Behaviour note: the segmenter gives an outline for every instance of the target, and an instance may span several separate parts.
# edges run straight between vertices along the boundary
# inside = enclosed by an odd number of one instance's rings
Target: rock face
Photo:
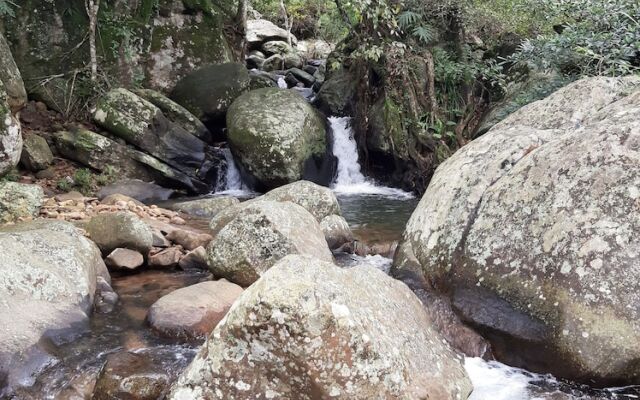
[[[22,142],[21,127],[19,121],[13,115],[8,102],[9,98],[1,81],[0,82],[0,176],[3,176],[17,165],[20,159],[22,148]]]
[[[640,356],[640,273],[638,266],[640,219],[638,209],[640,178],[640,130],[637,122],[640,117],[640,77],[623,78],[592,78],[575,82],[545,99],[524,107],[498,124],[486,134],[462,149],[439,167],[424,197],[408,223],[403,239],[410,244],[427,278],[448,293],[455,308],[465,320],[485,333],[498,357],[508,363],[579,380],[593,380],[602,384],[640,382],[638,363]]]
[[[6,90],[7,96],[7,102],[10,108],[15,111],[20,109],[27,103],[27,96],[20,72],[14,60],[7,42],[4,36],[0,32],[0,81]]]
[[[114,213],[106,213],[100,214],[92,218],[84,227],[91,238],[98,246],[104,254],[108,254],[117,248],[125,248],[138,251],[143,254],[147,254],[152,246],[153,240],[152,232],[148,225],[138,218],[138,216],[129,212],[118,212]]]
[[[172,388],[169,399],[245,399],[261,397],[307,399],[328,398],[371,399],[377,398],[432,399],[466,399],[472,388],[460,361],[434,330],[419,301],[405,285],[370,267],[361,266],[346,270],[308,257],[290,256],[282,260],[266,273],[240,297],[225,319],[218,325],[201,351]]]
[[[92,309],[98,268],[104,268],[98,248],[81,234],[73,225],[65,222],[41,220],[2,228],[0,232],[0,325],[0,380],[8,391],[52,358],[36,345],[43,335],[56,341],[64,340],[67,334],[73,335],[84,326]]]
[[[333,177],[334,160],[327,148],[328,143],[325,128],[325,122],[317,112],[299,95],[291,91],[272,88],[265,88],[252,91],[241,96],[232,104],[227,115],[228,136],[231,149],[241,168],[255,180],[254,185],[259,189],[271,189],[292,182],[304,179],[327,185]]]
[[[149,310],[147,318],[153,329],[167,336],[189,339],[200,338],[206,338],[227,313],[234,301],[242,294],[243,290],[240,286],[222,280],[218,281],[204,282],[176,290],[160,298]]]
[[[224,121],[224,117],[229,107],[236,98],[249,89],[250,81],[248,71],[244,65],[237,63],[227,63],[218,65],[210,65],[193,72],[177,83],[170,96],[173,100],[188,110],[198,118],[208,124],[217,124]]]
[[[223,277],[242,286],[249,286],[278,261],[289,254],[301,254],[313,256],[324,261],[333,261],[319,224],[304,208],[290,202],[282,203],[265,200],[251,204],[242,210],[219,231],[207,248],[210,269],[216,276]]]
[[[23,139],[23,147],[20,162],[28,169],[35,172],[46,169],[53,161],[53,155],[46,140],[41,136],[35,134],[31,134]]]
[[[38,217],[37,216],[42,205],[44,196],[43,190],[39,185],[24,184],[13,182],[0,182],[0,223],[16,222],[21,219]]]

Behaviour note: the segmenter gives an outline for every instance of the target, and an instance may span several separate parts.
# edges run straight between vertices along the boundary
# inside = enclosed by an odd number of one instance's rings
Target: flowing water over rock
[[[230,149],[226,148],[223,151],[226,163],[226,171],[224,176],[219,176],[218,181],[216,184],[214,192],[219,195],[228,195],[242,197],[246,197],[247,194],[251,194],[252,192],[249,188],[243,181],[239,170],[236,164]]]

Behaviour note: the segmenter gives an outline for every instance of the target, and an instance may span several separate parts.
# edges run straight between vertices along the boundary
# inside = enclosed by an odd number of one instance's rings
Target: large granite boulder
[[[27,96],[20,72],[14,60],[8,44],[4,36],[0,32],[0,81],[3,85],[7,94],[7,103],[12,110],[16,111],[22,108],[27,103]]]
[[[118,248],[124,248],[137,251],[146,255],[152,247],[153,239],[152,229],[136,215],[130,212],[116,212],[114,213],[102,213],[93,217],[84,227],[90,237],[98,246],[105,256]]]
[[[11,108],[8,102],[9,98],[2,82],[0,80],[0,176],[4,175],[14,168],[18,163],[20,159],[22,148],[22,143],[21,127],[19,121],[13,116]]]
[[[104,267],[98,248],[72,225],[61,221],[41,220],[2,228],[0,232],[0,317],[0,379],[1,384],[0,396],[10,393],[16,386],[34,380],[33,374],[53,360],[54,356],[46,353],[46,347],[39,347],[49,340],[58,343],[76,335],[87,327],[88,317],[92,309],[98,272]]]
[[[32,184],[25,184],[14,182],[6,181],[0,183],[0,223],[16,222],[25,219],[31,219],[37,217],[43,202],[44,196],[43,190],[40,186]]]
[[[200,352],[172,388],[169,399],[242,399],[257,398],[310,399],[323,398],[366,399],[391,398],[414,399],[467,399],[472,387],[459,358],[434,330],[420,302],[405,285],[368,266],[345,269],[309,257],[289,256],[280,261],[242,294],[224,320],[217,326]]]
[[[298,205],[288,202],[283,203],[264,200],[249,205],[243,209],[218,232],[207,248],[210,269],[214,275],[225,278],[242,286],[249,286],[278,261],[289,254],[301,254],[313,256],[324,261],[332,261],[332,257],[319,224],[310,213]]]
[[[481,331],[492,342],[494,354],[504,362],[573,379],[601,384],[640,383],[640,332],[640,273],[638,269],[640,218],[638,207],[640,195],[640,77],[622,78],[589,78],[574,83],[547,98],[524,107],[499,123],[481,138],[466,146],[439,167],[418,207],[409,221],[404,236],[428,280],[449,297],[458,314],[468,323]]]
[[[248,47],[253,50],[255,49],[259,49],[263,43],[270,41],[283,41],[288,43],[290,40],[293,45],[297,45],[297,40],[295,36],[271,22],[263,19],[252,19],[247,21],[246,40]]]
[[[206,66],[191,73],[178,82],[170,95],[171,99],[188,110],[199,119],[210,125],[217,125],[224,122],[224,118],[229,107],[236,98],[249,89],[250,79],[247,69],[244,65],[237,63],[226,63],[224,64]]]
[[[53,154],[45,138],[36,134],[31,134],[23,138],[23,146],[20,161],[23,166],[29,170],[35,172],[43,170],[50,166],[53,161]]]
[[[329,184],[333,177],[334,158],[329,155],[325,122],[318,112],[298,94],[292,91],[270,88],[265,88],[249,92],[241,96],[232,104],[227,115],[228,137],[231,149],[240,167],[254,179],[253,185],[260,189],[270,189],[303,179],[309,180],[322,184]]]
[[[346,70],[341,69],[332,74],[330,78],[325,81],[318,93],[316,103],[320,109],[330,116],[350,116],[353,111],[353,105],[357,87],[357,80],[351,73]]]

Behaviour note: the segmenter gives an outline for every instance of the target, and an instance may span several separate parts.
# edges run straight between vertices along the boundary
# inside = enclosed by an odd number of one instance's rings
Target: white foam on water
[[[278,87],[282,89],[287,89],[288,87],[288,86],[284,78],[285,77],[280,76],[277,81]]]
[[[227,167],[225,175],[218,178],[218,182],[216,183],[215,192],[216,195],[222,195],[220,194],[242,197],[253,193],[248,186],[243,183],[241,175],[231,152],[227,147],[223,151],[225,158]]]
[[[362,174],[356,142],[352,130],[350,126],[351,118],[347,117],[330,117],[329,121],[331,125],[333,133],[333,145],[332,151],[334,156],[338,159],[337,176],[331,188],[338,194],[347,195],[377,195],[398,198],[414,198],[413,194],[394,188],[380,186],[370,179],[368,179]]]

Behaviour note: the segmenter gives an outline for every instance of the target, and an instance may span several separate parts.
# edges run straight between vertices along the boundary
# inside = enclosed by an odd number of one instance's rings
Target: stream
[[[148,270],[140,273],[113,276],[113,287],[121,299],[110,314],[94,314],[84,334],[72,342],[58,346],[50,345],[52,354],[56,356],[36,378],[25,377],[22,388],[14,399],[73,399],[72,393],[81,392],[83,387],[90,387],[108,355],[125,349],[146,356],[156,365],[160,365],[173,380],[194,357],[201,342],[186,343],[162,338],[152,332],[145,322],[147,310],[157,299],[176,289],[211,279],[211,275],[204,271],[166,271]],[[333,186],[343,213],[358,240],[371,244],[387,245],[400,240],[406,223],[418,202],[418,198],[397,189],[381,187],[364,177],[361,172],[354,140],[346,118],[331,118],[334,131],[334,153],[339,161],[337,178]],[[538,375],[493,361],[487,361],[477,358],[466,358],[465,366],[475,388],[470,400],[604,399],[640,399],[640,387],[594,390],[584,386],[563,382],[548,375]],[[218,183],[217,194],[230,194],[242,197],[251,196],[241,179],[230,152],[226,160],[229,166],[224,181]],[[379,255],[363,257],[349,254],[336,254],[336,262],[345,268],[364,263],[388,272],[393,260]]]

